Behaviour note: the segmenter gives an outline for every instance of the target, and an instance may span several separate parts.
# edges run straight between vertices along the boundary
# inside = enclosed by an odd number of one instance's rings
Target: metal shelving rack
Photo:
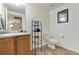
[[[42,51],[42,25],[40,21],[32,21],[32,51],[35,56],[37,51],[38,50]]]

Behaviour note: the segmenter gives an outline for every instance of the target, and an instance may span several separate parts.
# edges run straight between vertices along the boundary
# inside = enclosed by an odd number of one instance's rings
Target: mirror
[[[6,20],[5,15],[6,11],[4,10],[6,10],[4,4],[5,3],[0,3],[0,32],[3,31],[7,30],[6,29]]]
[[[18,4],[11,3],[13,4],[9,3],[6,3],[4,4],[6,8],[5,7],[6,13],[6,30],[10,32],[25,32],[26,31],[26,27],[25,29],[26,26],[25,24],[26,22],[26,5],[24,4],[20,4],[16,3]]]
[[[3,30],[4,26],[3,23],[2,16],[0,16],[0,30]]]

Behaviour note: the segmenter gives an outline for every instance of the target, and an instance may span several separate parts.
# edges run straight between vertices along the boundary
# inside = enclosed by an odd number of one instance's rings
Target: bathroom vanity
[[[26,11],[26,7],[25,5],[23,10],[18,9],[21,8],[21,9],[23,8],[15,5],[16,8],[11,8],[13,6],[14,7],[14,5],[9,3],[3,3],[5,4],[1,4],[0,7],[0,55],[29,55],[30,53],[30,34],[25,32],[29,32],[27,31],[26,30],[26,13],[25,15]],[[24,11],[23,13],[21,12]],[[21,11],[18,11],[19,10]]]
[[[29,55],[30,53],[30,34],[24,33],[8,33],[6,34],[0,34],[0,55]]]

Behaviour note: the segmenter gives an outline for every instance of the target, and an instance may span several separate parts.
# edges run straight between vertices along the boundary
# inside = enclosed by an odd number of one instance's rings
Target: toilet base
[[[55,44],[48,44],[48,47],[52,49],[56,49]]]

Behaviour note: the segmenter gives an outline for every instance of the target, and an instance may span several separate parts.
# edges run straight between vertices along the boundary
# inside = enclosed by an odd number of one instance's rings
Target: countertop
[[[18,33],[5,33],[7,34],[3,33],[5,34],[0,34],[0,38],[4,38],[17,36],[27,35],[31,35],[28,33],[24,32],[20,33],[22,32]]]

